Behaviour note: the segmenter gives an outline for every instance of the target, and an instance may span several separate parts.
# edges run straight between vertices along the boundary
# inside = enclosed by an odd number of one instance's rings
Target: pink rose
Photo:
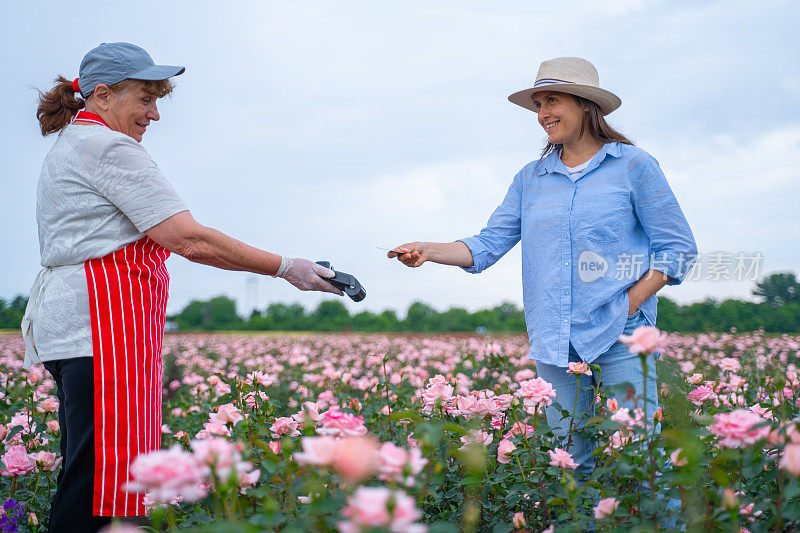
[[[214,435],[230,436],[231,432],[226,425],[216,421],[211,421],[204,424],[204,429],[197,433],[197,438],[209,438]]]
[[[476,397],[470,395],[464,396],[459,395],[455,397],[453,414],[457,416],[464,416],[470,419],[472,410],[476,403],[478,401]]]
[[[612,412],[616,412],[619,408],[619,404],[617,399],[615,398],[609,398],[606,402],[606,406],[608,410]]]
[[[221,437],[216,437],[211,439],[201,440],[192,440],[191,447],[194,452],[194,457],[199,464],[207,466],[216,474],[217,478],[224,482],[231,478],[234,471],[242,470],[242,460],[239,445]]]
[[[524,399],[524,406],[529,414],[535,414],[540,405],[547,406],[551,405],[556,393],[551,384],[543,379],[537,378],[520,383],[520,387],[515,394]]]
[[[699,373],[694,373],[688,377],[687,378],[687,382],[694,385],[699,385],[703,383],[704,379],[703,375]]]
[[[673,465],[678,467],[685,466],[688,462],[682,449],[678,448],[670,454],[670,460]]]
[[[516,529],[520,529],[524,528],[527,524],[523,512],[518,512],[513,515],[513,525]]]
[[[525,368],[515,373],[514,377],[514,381],[519,383],[523,381],[535,378],[535,372],[530,368]]]
[[[272,441],[268,443],[268,446],[271,452],[277,455],[280,454],[281,448],[281,442],[279,441]]]
[[[363,421],[363,416],[357,416],[332,409],[325,412],[321,420],[321,427],[316,430],[320,435],[342,436],[360,436],[368,433]]]
[[[471,446],[480,446],[485,448],[487,446],[494,440],[492,435],[481,430],[472,429],[467,431],[466,435],[462,436],[460,439],[463,444],[459,449],[464,450]]]
[[[757,404],[750,407],[749,410],[766,419],[772,419],[773,415],[772,411]]]
[[[569,362],[568,365],[567,373],[572,373],[577,375],[581,375],[583,374],[591,376],[592,374],[591,370],[588,368],[588,364],[585,362],[576,363],[578,362]]]
[[[291,437],[295,437],[300,436],[300,430],[299,432],[300,423],[295,419],[291,417],[278,417],[270,428],[273,438],[278,438],[284,435],[288,435]]]
[[[378,478],[384,481],[389,481],[393,480],[412,487],[415,483],[415,477],[421,473],[428,460],[423,458],[420,449],[414,448],[408,451],[389,442],[382,444],[378,451],[378,458],[379,462],[378,473]]]
[[[602,519],[610,516],[614,514],[619,505],[619,503],[615,498],[611,497],[600,500],[597,505],[594,509],[594,515],[595,519]]]
[[[429,379],[428,384],[429,387],[433,385],[442,385],[447,383],[447,382],[446,378],[442,375],[441,374],[437,374],[437,375]]]
[[[188,502],[196,501],[207,495],[202,481],[209,469],[197,461],[194,456],[176,445],[167,450],[159,450],[137,456],[131,465],[130,470],[133,480],[125,484],[124,489],[129,492],[146,492],[155,503],[169,503],[179,497]]]
[[[0,443],[4,440],[6,436],[9,432],[6,426],[0,424]]]
[[[390,442],[382,443],[379,449],[379,474],[378,478],[385,482],[402,476],[403,470],[408,458],[408,452],[404,449]]]
[[[247,469],[240,469],[239,472],[239,476],[238,485],[241,489],[240,493],[244,494],[246,488],[251,486],[255,484],[260,478],[260,470],[256,469],[251,471],[247,471]],[[247,464],[249,467],[250,465],[248,462]]]
[[[428,381],[429,383],[422,395],[425,411],[430,413],[437,404],[447,405],[452,399],[454,390],[453,386],[446,382],[443,376],[438,375]]]
[[[495,410],[500,411],[504,411],[508,409],[511,405],[514,400],[513,396],[509,394],[500,394],[491,398],[492,401],[495,405]]]
[[[779,467],[787,471],[793,475],[800,477],[800,444],[787,444],[784,448],[781,454],[781,458],[779,463]]]
[[[415,522],[423,515],[416,507],[413,498],[400,491],[392,491],[385,487],[359,487],[352,495],[347,498],[347,505],[342,511],[342,515],[349,520],[338,522],[337,527],[341,533],[356,533],[378,527],[387,529],[394,532],[421,533],[427,531],[426,526]]]
[[[348,437],[337,441],[331,464],[340,478],[349,483],[356,484],[371,476],[378,469],[378,445],[372,437]]]
[[[244,397],[244,401],[246,409],[250,410],[254,410],[258,408],[261,403],[269,399],[269,397],[262,391],[258,391],[256,392],[252,392],[248,394]]]
[[[712,399],[717,399],[717,394],[713,390],[708,387],[704,385],[700,385],[689,393],[686,398],[695,405],[698,406],[702,405],[706,401]]]
[[[244,419],[243,414],[231,403],[220,405],[217,409],[217,413],[210,418],[224,424],[229,423],[235,424]]]
[[[627,345],[630,353],[634,353],[651,352],[662,348],[668,336],[656,328],[651,326],[639,326],[634,330],[630,336],[624,335],[619,336],[620,341]]]
[[[36,462],[41,468],[44,471],[54,472],[63,460],[62,456],[57,458],[53,452],[41,451],[32,455]]]
[[[259,370],[247,374],[247,379],[251,381],[252,383],[257,384],[263,387],[267,387],[273,384],[278,379],[271,375],[266,374]]]
[[[318,437],[305,437],[301,438],[302,451],[293,453],[293,460],[300,465],[307,464],[321,466],[330,465],[336,452],[337,442],[335,438],[327,436],[322,436]]]
[[[512,436],[525,436],[533,434],[535,431],[535,426],[518,421],[513,424],[509,430],[504,436],[504,438],[508,438]]]
[[[568,468],[575,469],[579,466],[574,462],[570,453],[560,448],[556,448],[555,450],[548,450],[551,460],[549,464],[553,466],[557,466],[563,468]]]
[[[55,397],[50,396],[41,401],[36,408],[38,412],[43,413],[50,413],[58,411],[58,401]]]
[[[27,474],[36,471],[36,466],[35,459],[28,452],[24,445],[10,445],[5,453],[0,458],[6,469],[0,470],[0,475],[7,476],[14,476]]]
[[[719,445],[728,448],[744,448],[753,445],[759,440],[768,436],[771,430],[767,425],[757,428],[753,427],[765,422],[765,420],[756,414],[746,409],[738,409],[731,412],[714,414],[715,422],[708,426],[709,430],[720,438]]]
[[[741,369],[741,365],[738,359],[730,357],[727,357],[720,360],[718,367],[723,370],[736,373]]]
[[[308,417],[315,422],[319,421],[322,417],[319,412],[319,408],[317,402],[307,401],[302,404],[302,408],[304,415]]]
[[[504,438],[499,442],[498,447],[498,453],[497,460],[499,463],[506,464],[510,462],[512,458],[511,454],[516,448],[512,441],[507,438]]]

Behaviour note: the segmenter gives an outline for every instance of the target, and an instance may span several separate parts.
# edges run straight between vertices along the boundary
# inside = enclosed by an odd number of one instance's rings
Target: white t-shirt
[[[70,124],[62,131],[43,163],[37,191],[37,218],[42,270],[34,282],[22,326],[26,344],[25,367],[32,362],[92,356],[92,345],[88,293],[84,264],[89,259],[102,257],[142,238],[145,231],[174,215],[188,209],[144,148],[129,136],[100,125]]]
[[[580,174],[588,165],[591,162],[592,158],[591,158],[585,162],[573,167],[565,166],[570,176],[572,176],[576,174]]]

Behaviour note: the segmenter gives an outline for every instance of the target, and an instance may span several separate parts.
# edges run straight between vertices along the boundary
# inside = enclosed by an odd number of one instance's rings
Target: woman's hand
[[[334,271],[319,265],[309,260],[298,258],[288,258],[284,257],[276,276],[284,278],[290,283],[302,291],[314,290],[333,293],[342,296],[343,292],[335,287],[323,278],[331,278],[335,276]]]
[[[473,259],[471,251],[465,243],[459,241],[449,243],[427,242],[417,242],[407,243],[396,247],[386,255],[390,258],[397,257],[405,265],[411,267],[418,267],[427,261],[448,265],[464,267],[473,267]]]
[[[427,252],[428,246],[429,243],[418,242],[414,242],[397,246],[393,249],[404,253],[398,253],[395,251],[388,252],[387,257],[392,258],[397,257],[404,265],[411,267],[418,267],[420,266],[429,259]]]

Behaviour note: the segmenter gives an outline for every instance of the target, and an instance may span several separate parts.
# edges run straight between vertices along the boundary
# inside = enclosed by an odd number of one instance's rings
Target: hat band
[[[559,84],[563,83],[574,84],[574,82],[565,80],[551,79],[540,79],[542,80],[538,80],[534,83],[534,87],[543,86],[541,85]]]

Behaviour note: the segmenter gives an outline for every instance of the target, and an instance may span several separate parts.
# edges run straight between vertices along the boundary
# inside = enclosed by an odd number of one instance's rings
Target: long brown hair
[[[618,142],[630,145],[634,145],[634,143],[622,134],[609,125],[600,111],[599,106],[594,102],[575,95],[569,95],[574,97],[582,109],[588,108],[587,112],[583,113],[583,118],[581,128],[578,139],[582,138],[587,129],[589,135],[600,143],[604,144],[607,142]],[[542,158],[551,152],[562,148],[562,144],[555,144],[548,142],[542,152]]]
[[[86,106],[86,101],[78,96],[72,85],[71,81],[60,75],[56,78],[54,87],[46,93],[39,91],[39,103],[36,115],[39,122],[41,131],[43,136],[59,132],[70,123],[75,115]],[[126,79],[109,86],[109,90],[116,93],[124,91],[135,81],[141,81],[144,85],[144,90],[156,98],[160,98],[172,92],[173,84],[169,79],[163,80],[136,80]]]

